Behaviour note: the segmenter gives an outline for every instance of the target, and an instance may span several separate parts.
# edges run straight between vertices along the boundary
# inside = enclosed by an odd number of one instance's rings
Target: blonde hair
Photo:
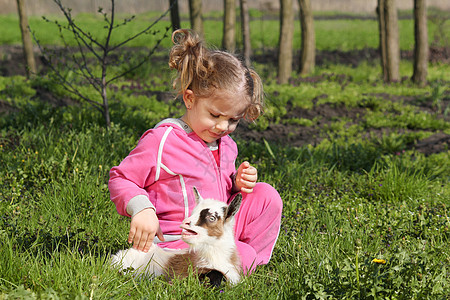
[[[263,113],[264,95],[262,81],[258,74],[253,70],[248,68],[238,59],[228,52],[208,49],[200,38],[195,32],[185,29],[179,29],[172,33],[172,40],[174,44],[170,52],[169,61],[169,67],[177,71],[177,75],[173,82],[173,87],[180,96],[188,89],[192,90],[198,97],[207,97],[213,94],[217,90],[226,90],[237,93],[241,92],[245,92],[249,100],[249,104],[246,110],[244,118],[251,121],[255,120]]]

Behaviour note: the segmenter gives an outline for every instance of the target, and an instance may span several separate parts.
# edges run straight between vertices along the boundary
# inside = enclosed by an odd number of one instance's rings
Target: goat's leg
[[[203,270],[199,270],[199,279],[202,281],[206,280],[207,277],[209,280],[209,285],[213,287],[219,287],[222,283],[223,278],[224,280],[224,274],[221,272],[217,270],[212,269],[201,269]]]

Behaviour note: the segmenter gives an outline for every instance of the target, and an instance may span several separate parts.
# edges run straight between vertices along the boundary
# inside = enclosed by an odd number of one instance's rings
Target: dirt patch
[[[16,107],[12,106],[8,103],[3,100],[0,99],[0,113],[10,112],[17,111],[19,110]]]
[[[347,51],[335,50],[318,50],[316,56],[316,65],[320,66],[328,64],[338,64],[349,65],[354,67],[358,66],[361,62],[366,61],[372,62],[380,59],[379,50],[372,48],[365,48],[363,49]],[[23,51],[21,46],[0,45],[0,76],[25,75],[25,62],[23,56]],[[430,46],[429,62],[434,63],[438,62],[450,64],[450,47],[442,47]],[[274,66],[277,64],[277,52],[273,49],[263,49],[265,50],[253,57],[254,61]],[[35,54],[37,69],[41,70],[45,68],[45,60],[36,49]],[[414,55],[412,50],[401,51],[401,59],[412,60]],[[293,60],[293,70],[298,69],[299,53],[295,53]],[[54,50],[57,55],[60,51]],[[68,50],[62,49],[63,52]],[[135,51],[140,51],[140,48]]]
[[[35,86],[37,87],[33,87],[36,89],[36,93],[34,97],[36,99],[43,99],[47,102],[53,106],[59,107],[64,106],[79,104],[80,103],[71,98],[67,96],[61,97],[59,97],[54,94],[46,88],[41,86]]]
[[[440,132],[418,142],[419,143],[409,145],[409,149],[413,149],[413,148],[420,152],[427,154],[433,154],[442,152],[447,151],[450,149],[450,135]]]
[[[379,62],[380,56],[378,49],[370,48],[361,49],[348,51],[336,50],[317,50],[316,55],[316,65],[320,66],[332,64],[336,64],[349,65],[356,68],[361,62]],[[430,46],[429,61],[432,63],[450,63],[450,47]],[[270,49],[265,49],[264,51],[253,58],[255,62],[269,64],[274,67],[277,63],[278,59],[276,50]],[[409,60],[413,60],[414,54],[413,50],[401,50],[401,59]],[[293,60],[293,69],[297,71],[299,60],[299,53],[295,53]]]
[[[25,60],[24,59],[22,47],[17,46],[1,45],[0,48],[0,76],[10,76],[19,75],[26,76]],[[36,61],[37,67],[41,67],[42,66],[39,61]],[[40,55],[35,51],[35,59]]]
[[[250,129],[248,123],[242,122],[233,134],[233,137],[235,137],[247,140],[260,142],[264,139],[271,142],[299,147],[309,144],[315,145],[323,139],[320,135],[320,130],[310,127],[301,127],[297,125],[283,124],[271,124],[264,131],[259,131]]]
[[[283,123],[270,125],[263,131],[251,130],[248,124],[244,122],[239,125],[233,135],[237,137],[249,140],[258,141],[265,139],[268,141],[283,144],[288,144],[292,146],[303,146],[309,144],[315,145],[321,142],[326,136],[324,128],[330,125],[335,121],[344,119],[348,120],[347,127],[357,123],[363,119],[367,109],[360,107],[349,108],[342,104],[328,103],[317,105],[317,99],[315,99],[313,108],[307,109],[299,107],[294,107],[289,102],[286,108],[287,113],[283,119]],[[306,119],[312,122],[313,126],[303,126],[287,121],[294,119]]]

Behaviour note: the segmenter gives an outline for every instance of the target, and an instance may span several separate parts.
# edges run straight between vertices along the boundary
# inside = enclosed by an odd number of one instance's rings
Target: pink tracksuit
[[[111,168],[109,184],[111,199],[115,204],[119,214],[127,216],[133,215],[146,208],[153,207],[157,214],[166,242],[160,242],[155,238],[159,246],[175,249],[189,247],[180,239],[181,233],[180,224],[190,213],[195,205],[193,190],[194,186],[198,189],[203,198],[213,198],[228,203],[232,196],[231,192],[233,185],[232,178],[236,171],[235,162],[238,153],[236,143],[228,136],[221,138],[219,144],[219,167],[208,145],[195,134],[169,121],[166,123],[162,122],[155,128],[144,133],[135,149],[118,166]],[[257,183],[252,193],[243,193],[243,200],[239,211],[236,216],[235,233],[237,245],[245,272],[251,272],[258,265],[268,263],[279,233],[282,207],[282,201],[277,191],[271,186],[265,183]]]

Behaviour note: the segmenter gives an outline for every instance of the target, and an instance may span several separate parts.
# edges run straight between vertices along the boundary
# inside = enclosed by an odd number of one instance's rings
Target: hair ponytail
[[[187,89],[188,89],[196,78],[202,80],[207,79],[209,65],[207,57],[208,51],[204,46],[202,41],[196,33],[190,30],[184,29],[177,29],[172,35],[172,40],[174,44],[171,50],[169,60],[169,68],[177,70],[178,75],[173,84],[174,89],[177,89],[177,85],[179,85],[178,89],[178,93],[181,94]]]
[[[263,113],[264,101],[264,94],[262,81],[258,74],[252,69],[247,69],[248,75],[245,76],[248,77],[247,82],[251,80],[251,83],[246,84],[247,91],[248,91],[251,98],[250,104],[246,111],[245,118],[250,121],[254,121]]]

